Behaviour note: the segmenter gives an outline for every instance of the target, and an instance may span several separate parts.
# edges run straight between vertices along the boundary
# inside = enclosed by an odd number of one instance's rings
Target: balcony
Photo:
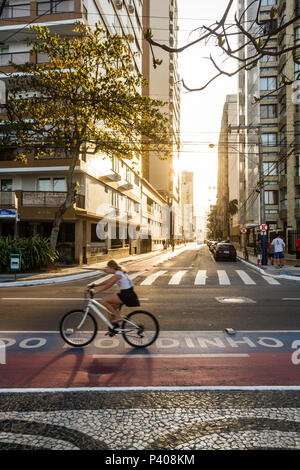
[[[17,204],[15,192],[11,191],[0,191],[0,208],[4,209],[9,208],[16,208],[17,206]]]
[[[8,43],[7,37],[13,37],[13,41],[26,41],[30,35],[28,29],[30,25],[34,25],[49,26],[54,33],[63,34],[72,34],[74,28],[75,22],[79,20],[86,21],[86,11],[79,0],[66,0],[58,1],[32,2],[27,4],[17,5],[13,5],[5,7],[3,13],[0,18],[0,42]]]
[[[64,202],[66,197],[67,192],[43,191],[22,191],[21,203],[23,207],[57,207],[61,206]],[[75,206],[78,208],[85,209],[85,196],[77,194],[75,200]]]
[[[22,64],[26,64],[24,63],[30,62],[30,51],[25,51],[27,52],[22,52],[8,53],[0,54],[0,67],[12,65],[11,64],[11,63],[19,65]]]

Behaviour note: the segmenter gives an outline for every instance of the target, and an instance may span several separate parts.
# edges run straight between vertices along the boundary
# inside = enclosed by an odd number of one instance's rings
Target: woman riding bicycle
[[[107,273],[114,275],[106,281],[92,284],[93,288],[91,292],[94,294],[107,290],[115,284],[119,285],[121,293],[108,295],[101,299],[101,303],[111,312],[111,323],[117,326],[123,319],[120,315],[119,311],[122,305],[124,304],[129,307],[140,306],[139,300],[133,288],[133,285],[131,280],[123,267],[119,266],[116,261],[110,260],[107,264]],[[99,289],[95,288],[99,286]]]

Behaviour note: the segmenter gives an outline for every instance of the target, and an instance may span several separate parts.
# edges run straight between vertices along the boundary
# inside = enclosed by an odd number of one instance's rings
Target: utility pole
[[[228,125],[228,131],[230,134],[232,130],[249,130],[253,129],[257,130],[258,139],[259,139],[258,145],[259,151],[259,182],[258,180],[260,198],[259,203],[259,217],[258,215],[259,225],[265,222],[265,212],[264,189],[264,182],[263,165],[263,161],[261,149],[262,145],[261,138],[261,125],[251,125],[247,126],[247,125],[234,126]],[[262,232],[261,238],[262,248],[262,265],[268,265],[267,241],[267,237],[265,233],[266,232]]]

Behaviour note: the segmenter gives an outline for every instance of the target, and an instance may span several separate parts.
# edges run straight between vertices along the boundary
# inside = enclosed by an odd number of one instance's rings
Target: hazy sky
[[[209,85],[204,91],[187,93],[182,90],[181,105],[181,129],[182,151],[181,157],[182,161],[181,168],[187,170],[194,171],[195,203],[196,208],[214,203],[214,191],[208,190],[209,186],[216,186],[217,180],[217,146],[213,149],[208,148],[209,143],[217,144],[219,135],[223,107],[227,94],[237,93],[237,77],[229,78],[224,76]],[[204,24],[210,25],[217,19],[221,19],[229,0],[178,0],[179,14],[179,46],[197,38],[197,32],[192,33],[189,38],[190,31]],[[215,54],[217,48],[213,47],[195,45],[179,54],[179,72],[188,87],[194,88],[201,86],[216,73],[209,60],[203,58],[209,56],[211,52]]]

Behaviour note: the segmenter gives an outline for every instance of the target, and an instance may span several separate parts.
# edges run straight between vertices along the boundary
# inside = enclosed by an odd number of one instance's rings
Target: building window
[[[277,116],[277,105],[275,104],[270,104],[266,105],[261,105],[260,108],[260,117],[263,118],[269,119],[276,118]]]
[[[38,191],[50,192],[52,191],[61,192],[59,191],[65,192],[66,190],[66,183],[65,178],[52,178],[54,179],[48,178],[39,178],[38,183]]]
[[[262,145],[264,146],[268,146],[273,147],[277,145],[277,134],[275,133],[265,133],[267,134],[262,134],[261,138],[262,140]]]
[[[12,5],[8,5],[4,7],[1,17],[1,19],[15,18],[20,17],[25,17],[30,16],[30,3],[25,3],[27,4]]]
[[[277,0],[261,0],[261,6],[272,6],[277,4]]]
[[[296,155],[295,158],[295,176],[300,176],[300,155]]]
[[[273,77],[261,77],[260,80],[260,90],[263,91],[268,91],[275,90],[277,87],[277,80],[275,76]]]
[[[262,62],[269,62],[276,61],[276,56],[265,54],[267,55],[263,55],[260,60]],[[278,50],[275,48],[266,48],[265,51],[275,52]]]
[[[60,1],[58,0],[56,1],[39,2],[37,7],[38,15],[51,14],[61,13],[72,12],[74,11],[74,0],[66,0]]]
[[[300,0],[295,0],[295,14],[296,16],[300,15]]]
[[[277,176],[277,162],[271,161],[273,162],[263,162],[263,174],[266,176]]]
[[[296,144],[300,144],[300,121],[296,121],[295,124],[295,142]]]
[[[280,146],[286,146],[286,126],[285,124],[282,128],[281,126],[280,133]]]
[[[1,183],[0,186],[1,192],[11,192],[12,190],[12,179],[2,179],[0,182]]]
[[[272,191],[266,191],[264,192],[264,196],[265,204],[268,205],[277,205],[278,203],[278,191],[270,190]]]

